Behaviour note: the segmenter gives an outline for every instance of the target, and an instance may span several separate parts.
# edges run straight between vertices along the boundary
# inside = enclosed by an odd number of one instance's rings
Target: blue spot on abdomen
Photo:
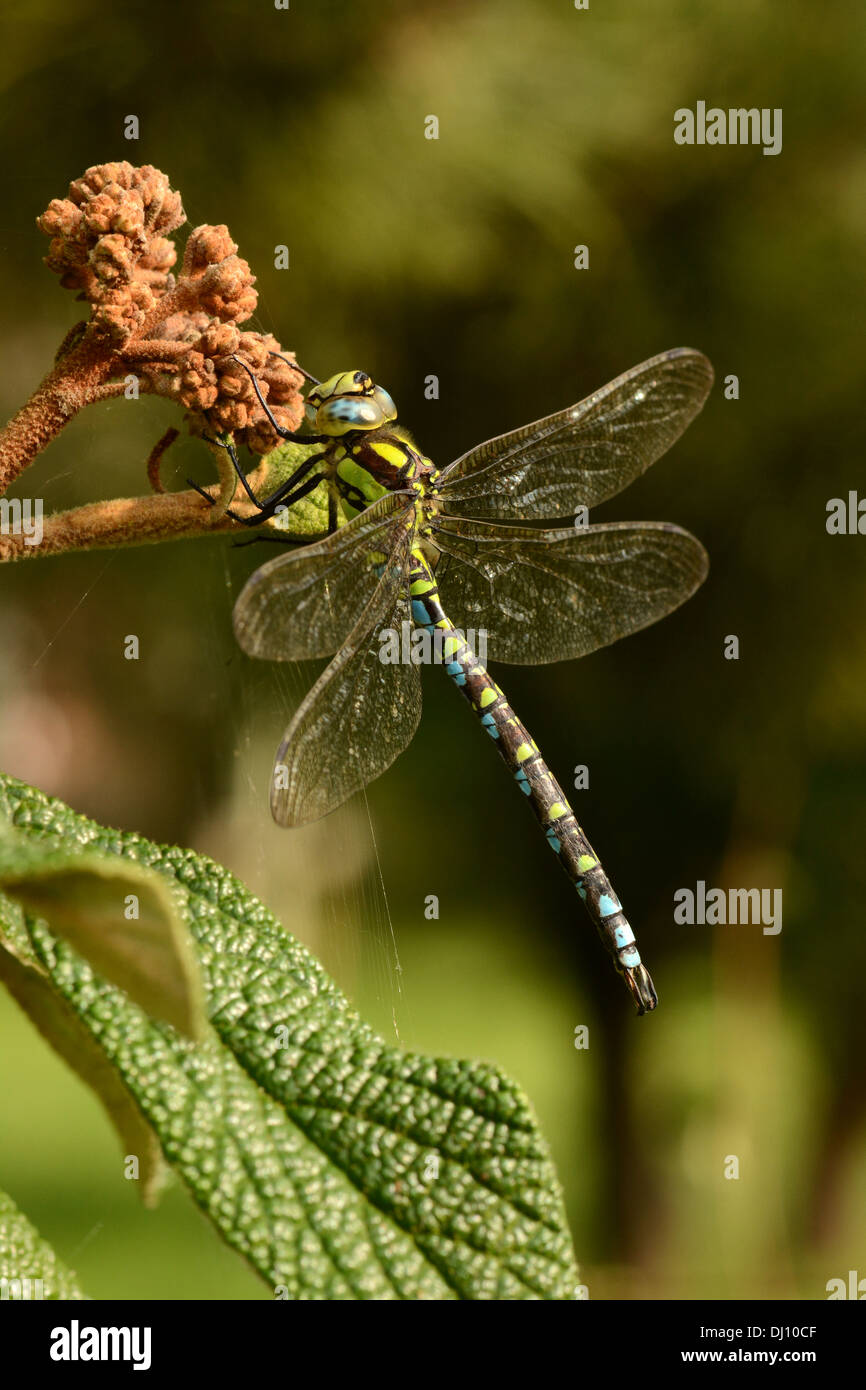
[[[598,904],[599,915],[604,918],[620,912],[623,908],[615,895],[603,893],[599,895]]]
[[[429,627],[432,622],[431,616],[423,600],[417,599],[412,599],[412,611],[415,622],[423,626]]]

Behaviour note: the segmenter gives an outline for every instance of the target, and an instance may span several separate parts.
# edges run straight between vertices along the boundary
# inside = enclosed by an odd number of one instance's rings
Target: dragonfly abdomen
[[[641,961],[632,930],[614,890],[564,794],[533,739],[508,702],[505,695],[443,610],[434,577],[424,557],[415,553],[410,571],[410,590],[415,623],[442,633],[447,672],[471,705],[530,804],[550,844],[586,906],[618,968],[623,975],[641,1014],[656,1007],[657,997],[651,979]]]

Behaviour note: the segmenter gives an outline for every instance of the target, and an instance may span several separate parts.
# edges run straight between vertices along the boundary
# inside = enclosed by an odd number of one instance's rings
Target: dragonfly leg
[[[305,444],[325,443],[330,442],[329,436],[325,435],[306,434],[289,431],[278,423],[262,393],[255,375],[251,368],[237,355],[233,353],[233,359],[248,373],[260,405],[277,435],[284,440]]]
[[[247,518],[237,518],[246,526],[255,526],[273,517],[280,510],[287,510],[306,495],[315,489],[323,479],[324,474],[316,473],[305,479],[305,475],[314,464],[321,459],[322,455],[315,455],[304,462],[273,494],[261,501],[254,499],[259,510],[255,516]]]
[[[292,533],[270,534],[252,536],[232,542],[234,548],[240,548],[257,544],[266,543],[301,546],[325,540],[332,534],[329,530],[321,532],[301,535]]]
[[[232,440],[217,440],[211,441],[216,443],[227,451],[235,473],[249,500],[257,506],[261,505],[250,487],[245,474],[242,468]]]
[[[186,479],[187,485],[194,489],[212,508],[216,503],[215,499],[204,489],[193,480],[189,478]],[[229,508],[225,514],[234,520],[243,523],[243,519]]]
[[[249,485],[239,460],[232,440],[226,440],[204,435],[206,441],[226,450],[232,463],[234,471],[248,498],[254,505],[259,506],[259,502]],[[214,505],[213,499],[200,487],[191,480],[187,479],[188,484],[207,500],[210,505]],[[227,515],[234,515],[229,511]]]
[[[215,439],[208,441],[217,444],[226,450],[232,463],[234,471],[248,498],[257,509],[255,517],[243,518],[229,510],[227,514],[245,526],[258,525],[274,516],[279,507],[288,508],[312,490],[322,479],[322,474],[317,474],[311,479],[306,476],[312,467],[324,457],[324,453],[314,454],[303,460],[290,476],[269,496],[260,500],[251,489],[242,468],[232,441]],[[215,501],[203,489],[188,478],[187,483],[192,487],[213,506]]]
[[[300,364],[275,350],[271,350],[268,355],[277,357],[293,369],[298,371],[305,379],[316,385],[321,385],[320,380],[316,378],[304,369]]]
[[[279,510],[287,510],[315,488],[323,479],[323,474],[315,474],[290,491],[287,485],[295,479],[290,479],[269,498],[260,503],[254,498],[258,511],[253,517],[242,517],[229,508],[225,514],[243,526],[250,527],[259,525],[275,516]],[[186,482],[213,507],[215,499],[189,477]]]

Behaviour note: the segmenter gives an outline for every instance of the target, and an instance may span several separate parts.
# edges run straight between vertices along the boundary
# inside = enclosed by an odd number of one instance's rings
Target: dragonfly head
[[[349,371],[336,374],[312,389],[307,398],[308,411],[315,412],[310,422],[317,433],[338,437],[357,430],[371,431],[395,420],[397,416],[396,407],[390,395],[374,383],[366,373],[359,371]]]

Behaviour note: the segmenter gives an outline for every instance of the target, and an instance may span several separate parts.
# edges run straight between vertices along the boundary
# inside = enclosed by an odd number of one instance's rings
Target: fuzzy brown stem
[[[157,339],[145,340],[135,338],[123,349],[122,357],[132,365],[136,363],[146,363],[150,365],[164,362],[167,368],[190,352],[190,343],[181,341],[177,342]]]
[[[116,353],[106,344],[95,342],[85,334],[79,345],[63,355],[34,393],[0,433],[0,496],[4,493],[10,484],[83,407],[104,393],[101,389],[117,363]]]
[[[171,426],[156,443],[147,461],[147,476],[153,493],[162,494],[166,491],[161,482],[160,469],[163,456],[179,436],[179,431]]]
[[[125,395],[127,383],[123,381],[111,381],[99,386],[95,387],[84,404],[91,404],[95,402],[118,397]]]
[[[28,545],[23,535],[0,535],[0,562],[55,553],[102,548],[125,547],[238,529],[235,521],[207,506],[201,496],[191,491],[93,503],[51,515],[44,520],[42,542],[38,545]],[[219,488],[207,489],[216,502],[219,496]],[[239,505],[238,512],[250,513],[253,509],[248,505],[244,508]]]
[[[147,343],[155,337],[155,330],[169,317],[177,313],[193,313],[200,308],[199,296],[201,289],[201,280],[193,282],[182,278],[167,292],[160,297],[151,311],[146,317],[136,336],[136,342]]]

